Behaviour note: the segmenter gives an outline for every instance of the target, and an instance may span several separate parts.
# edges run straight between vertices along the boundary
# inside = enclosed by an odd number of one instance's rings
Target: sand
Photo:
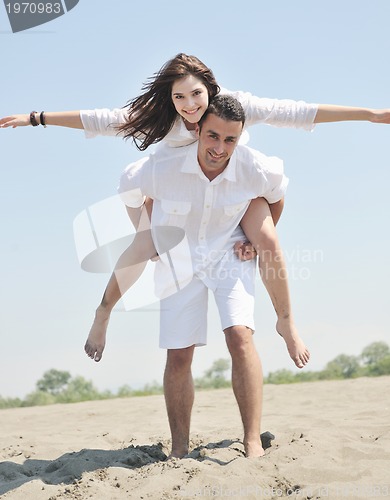
[[[163,396],[155,396],[4,410],[0,410],[0,494],[2,499],[26,500],[95,499],[104,500],[127,499],[228,498],[358,499],[390,498],[390,377],[379,377],[273,386],[265,385],[262,431],[272,431],[276,438],[261,459],[246,459],[243,454],[241,421],[231,389],[197,392],[193,414],[191,452],[188,458],[163,461],[169,451],[169,434]]]

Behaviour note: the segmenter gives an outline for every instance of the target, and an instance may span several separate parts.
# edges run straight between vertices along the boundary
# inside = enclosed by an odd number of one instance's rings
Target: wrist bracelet
[[[39,125],[39,124],[36,119],[36,118],[35,114],[36,116],[37,111],[32,111],[30,114],[30,122],[33,127],[34,125],[34,127]]]
[[[43,125],[45,129],[46,127],[46,121],[44,112],[43,110],[40,114],[40,121],[41,125]]]

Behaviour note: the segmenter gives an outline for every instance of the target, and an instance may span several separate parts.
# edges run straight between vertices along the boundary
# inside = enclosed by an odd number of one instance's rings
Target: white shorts
[[[190,283],[179,291],[168,297],[161,300],[160,305],[160,347],[166,349],[179,349],[194,345],[199,346],[206,345],[207,339],[208,286],[199,277],[194,277]],[[232,326],[242,325],[254,330],[254,310],[256,259],[244,262],[235,259],[225,264],[219,270],[218,278],[214,280],[213,290],[221,321],[222,330]]]

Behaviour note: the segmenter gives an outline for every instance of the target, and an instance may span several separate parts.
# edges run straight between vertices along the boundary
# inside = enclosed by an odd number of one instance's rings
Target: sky
[[[224,0],[190,2],[150,0],[145,10],[143,2],[82,0],[71,11],[51,22],[20,33],[12,33],[4,7],[0,4],[0,45],[1,49],[0,116],[37,110],[54,111],[120,107],[140,92],[143,83],[169,59],[181,51],[197,56],[212,69],[219,83],[227,89],[248,91],[260,97],[300,99],[310,102],[381,108],[390,107],[389,35],[390,7],[388,0],[363,1],[359,0],[296,1]],[[73,235],[73,220],[88,207],[115,195],[119,177],[126,165],[146,154],[138,152],[132,143],[111,136],[86,140],[83,131],[54,127],[0,129],[0,185],[1,241],[0,336],[1,340],[0,395],[4,397],[25,397],[45,371],[54,368],[85,377],[101,389],[115,390],[126,383],[135,389],[152,381],[161,383],[166,353],[158,348],[158,309],[154,303],[134,311],[113,312],[103,361],[95,363],[83,353],[83,346],[109,275],[88,273],[80,268]],[[359,355],[364,347],[375,341],[390,341],[389,267],[390,239],[388,230],[390,169],[390,126],[361,122],[320,124],[311,132],[258,125],[250,128],[250,146],[264,153],[281,157],[290,180],[284,212],[277,229],[287,262],[295,322],[312,355],[307,369],[319,370],[339,354]],[[262,285],[258,280],[255,341],[266,373],[285,368],[296,371],[283,342],[275,332],[276,315]],[[197,349],[193,366],[197,378],[217,359],[229,357],[214,304],[210,299],[208,346]]]

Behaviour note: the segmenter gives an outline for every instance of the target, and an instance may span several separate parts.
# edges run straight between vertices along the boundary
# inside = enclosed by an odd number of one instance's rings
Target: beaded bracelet
[[[41,125],[43,125],[45,129],[46,127],[46,121],[44,112],[43,110],[40,114],[40,121]]]
[[[35,114],[36,116],[37,111],[32,111],[30,114],[30,122],[33,127],[34,125],[34,127],[39,125],[39,124],[36,119],[36,118]]]

